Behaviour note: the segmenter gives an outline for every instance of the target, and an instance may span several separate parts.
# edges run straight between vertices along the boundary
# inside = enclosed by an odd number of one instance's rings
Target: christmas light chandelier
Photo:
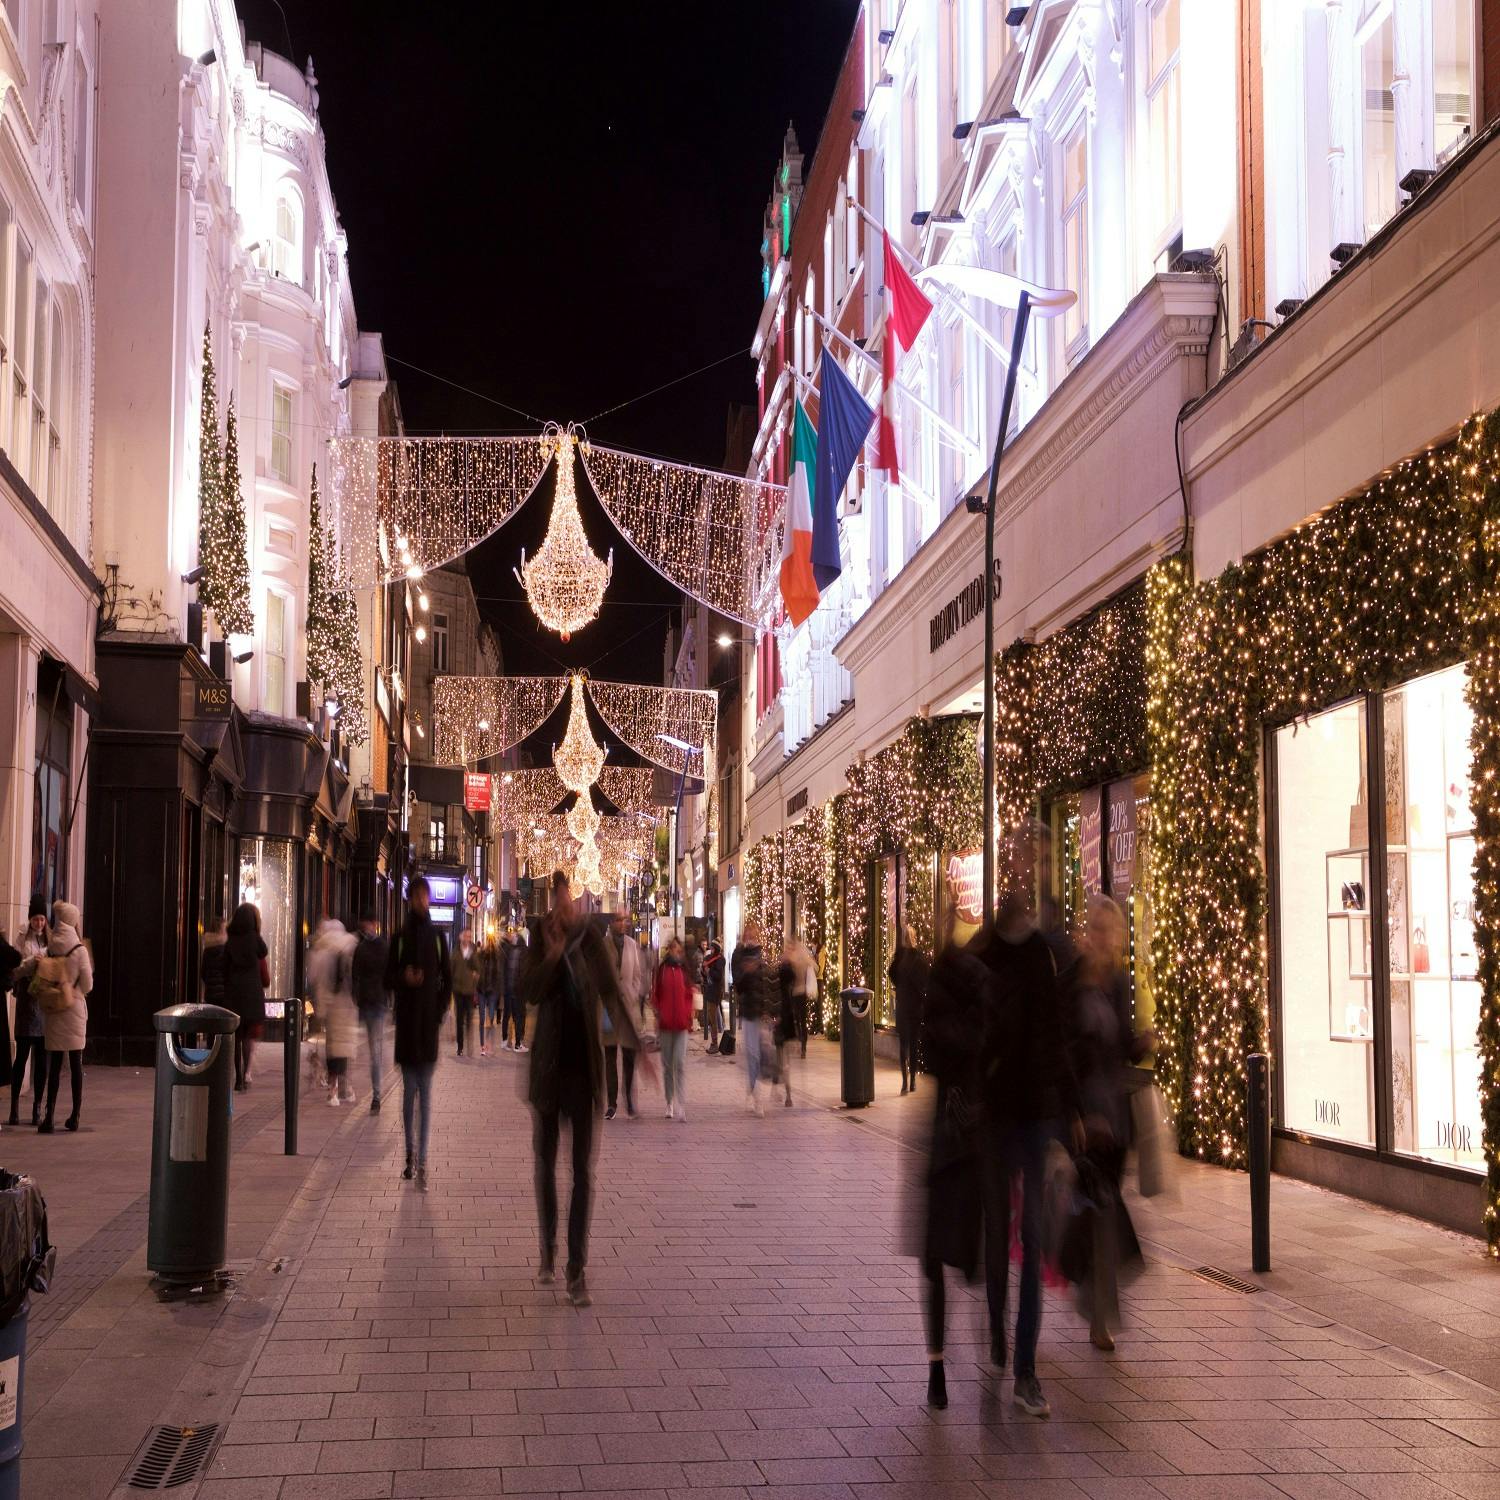
[[[597,779],[605,760],[605,752],[594,738],[588,724],[583,690],[584,678],[576,673],[570,680],[571,700],[568,724],[563,740],[553,751],[554,766],[564,788],[584,795]]]
[[[594,807],[591,795],[586,792],[579,794],[575,802],[566,815],[568,831],[583,844],[589,844],[596,838],[601,820],[600,815]]]
[[[543,447],[556,455],[557,471],[552,509],[542,548],[528,563],[524,550],[517,575],[539,620],[567,642],[572,632],[597,619],[612,572],[612,550],[604,561],[591,550],[578,507],[574,475],[574,455],[578,437],[572,426],[565,430],[552,424],[544,433]]]

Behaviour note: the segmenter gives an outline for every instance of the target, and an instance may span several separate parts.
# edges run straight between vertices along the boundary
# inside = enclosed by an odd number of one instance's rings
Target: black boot
[[[40,1098],[34,1098],[31,1119],[32,1126],[39,1126],[42,1108]]]
[[[929,1371],[927,1404],[937,1410],[947,1409],[948,1401],[946,1387],[944,1361],[940,1358],[929,1361]]]
[[[37,1128],[39,1133],[54,1133],[54,1126],[52,1114],[49,1112],[45,1118],[38,1124]]]

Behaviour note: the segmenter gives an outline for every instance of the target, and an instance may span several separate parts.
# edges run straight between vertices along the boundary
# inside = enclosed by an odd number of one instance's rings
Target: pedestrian
[[[1021,1177],[1021,1268],[1015,1336],[1014,1403],[1029,1415],[1046,1418],[1051,1412],[1034,1370],[1041,1311],[1041,1220],[1046,1150],[1065,1121],[1074,1140],[1080,1138],[1076,1087],[1066,1051],[1062,1004],[1052,949],[1039,931],[1030,903],[1035,871],[1035,833],[1028,827],[1013,833],[1006,846],[1006,892],[994,922],[977,933],[970,948],[987,970],[982,1031],[979,1040],[983,1112],[982,1147],[986,1286],[990,1320],[992,1364],[1006,1366],[1006,1304],[1009,1278],[1012,1181]]]
[[[792,1107],[790,1083],[790,1055],[792,1046],[798,1041],[799,1010],[805,1022],[805,997],[798,994],[796,988],[803,969],[802,956],[796,952],[797,942],[795,938],[788,942],[777,970],[775,991],[776,1007],[770,1030],[775,1060],[773,1084],[778,1081],[783,1085],[785,1107]]]
[[[488,1035],[495,1029],[502,983],[500,954],[493,936],[487,935],[480,950],[479,961],[478,1014],[480,1057],[487,1057],[489,1053]]]
[[[31,1124],[40,1124],[45,1075],[47,1070],[43,1016],[29,988],[38,959],[46,955],[49,938],[45,899],[35,894],[30,901],[27,924],[17,935],[16,944],[21,956],[13,977],[14,1015],[12,1031],[15,1041],[15,1053],[11,1071],[11,1103],[8,1124],[19,1124],[19,1105],[28,1059],[31,1067],[33,1099]]]
[[[717,1050],[722,1025],[721,1008],[725,986],[726,962],[723,950],[716,940],[710,939],[705,950],[703,969],[703,1025],[706,1050]]]
[[[526,1003],[535,1010],[528,1090],[534,1121],[535,1182],[540,1236],[539,1282],[546,1286],[554,1281],[558,1214],[556,1163],[562,1124],[566,1118],[572,1136],[572,1187],[567,1228],[566,1288],[569,1299],[577,1308],[590,1305],[586,1276],[594,1138],[604,1092],[604,1055],[600,1021],[612,1004],[616,1025],[629,1031],[618,1040],[633,1047],[639,1042],[628,1008],[619,1005],[618,970],[596,926],[576,910],[566,875],[559,869],[551,878],[551,903],[528,950],[523,982]]]
[[[1116,1347],[1110,1327],[1118,1325],[1118,1273],[1121,1263],[1139,1257],[1139,1246],[1120,1189],[1130,1130],[1129,1100],[1126,1089],[1128,1074],[1153,1044],[1152,1034],[1135,1032],[1133,1007],[1124,967],[1127,927],[1122,909],[1108,897],[1098,893],[1090,898],[1071,1011],[1071,1056],[1078,1084],[1085,1148],[1078,1164],[1081,1191],[1092,1201],[1090,1262],[1087,1276],[1080,1286],[1080,1304],[1090,1323],[1090,1343],[1107,1353]]]
[[[937,1410],[947,1407],[945,1367],[946,1267],[952,1266],[971,1281],[979,1266],[982,1218],[978,1049],[975,1043],[982,1030],[987,973],[978,959],[951,941],[951,925],[948,940],[932,973],[924,1019],[923,1047],[937,1085],[927,1150],[910,1224],[916,1233],[910,1251],[919,1258],[925,1283],[924,1318],[929,1361],[928,1404]]]
[[[528,1050],[525,1041],[526,1015],[522,992],[521,977],[526,948],[522,933],[513,926],[509,926],[503,943],[501,964],[504,1008],[501,1026],[501,1044],[504,1049],[522,1053]]]
[[[223,915],[212,915],[206,920],[200,956],[199,973],[203,1003],[227,1009],[228,964],[226,924]]]
[[[746,1067],[748,1111],[758,1116],[764,1113],[758,1092],[763,1066],[763,1023],[775,1002],[774,990],[775,975],[769,970],[761,948],[759,929],[755,923],[747,923],[741,944],[735,950],[732,971],[735,999],[742,1026]]]
[[[681,941],[674,937],[669,942],[666,953],[658,970],[651,998],[658,1022],[667,1118],[686,1123],[685,1092],[685,1068],[687,1036],[694,1024],[694,1004]]]
[[[916,943],[914,933],[908,922],[901,926],[901,938],[888,970],[895,997],[895,1024],[897,1035],[903,1095],[916,1089],[919,1041],[923,1033],[923,1016],[929,973],[929,962]]]
[[[640,946],[628,929],[627,919],[623,912],[616,912],[611,923],[611,944],[617,960],[621,992],[626,1001],[640,1009],[651,992],[643,987]]]
[[[324,1046],[329,1106],[356,1103],[356,1096],[349,1078],[349,1063],[357,1047],[358,1015],[353,992],[353,958],[358,942],[339,919],[329,917],[321,921],[307,959],[307,987],[324,1034]]]
[[[367,1042],[371,1082],[370,1113],[378,1113],[381,1109],[383,1042],[387,1006],[386,975],[388,947],[373,909],[366,909],[362,914],[359,934],[352,961],[354,1000]]]
[[[473,1041],[471,1031],[479,981],[479,966],[472,932],[466,927],[461,934],[457,950],[451,955],[451,976],[458,1056],[463,1057],[468,1047],[468,1056],[473,1057]]]
[[[93,986],[92,960],[81,934],[81,916],[76,906],[62,899],[53,902],[50,937],[45,958],[38,959],[30,987],[42,1013],[48,1064],[46,1113],[37,1130],[51,1134],[64,1056],[68,1058],[72,1109],[64,1128],[75,1132],[79,1127],[83,1087],[82,1057],[87,1035],[87,997]]]
[[[250,1088],[253,1045],[266,1018],[266,994],[270,981],[267,945],[262,938],[259,910],[251,903],[242,903],[233,914],[227,930],[226,947],[226,1005],[240,1017],[234,1036],[235,1090],[244,1092]],[[286,1002],[288,1008],[297,1002],[289,997]]]
[[[795,1037],[799,1045],[801,1057],[806,1058],[811,1008],[816,1004],[818,997],[818,972],[812,952],[800,936],[794,936],[787,946],[786,959],[791,968],[789,992]]]
[[[395,1034],[395,1061],[402,1071],[405,1159],[402,1180],[413,1180],[414,1173],[420,1190],[427,1190],[427,1161],[431,1119],[432,1081],[438,1058],[440,1028],[453,986],[448,945],[430,919],[430,888],[424,876],[410,882],[407,917],[388,954],[384,986],[394,994]],[[420,1133],[415,1130],[415,1114],[420,1105]]]
[[[10,1012],[9,1023],[14,1034],[16,999],[12,992],[12,987],[16,972],[22,961],[22,952],[0,936],[0,993],[4,993],[6,1009]],[[14,1050],[10,1060],[13,1069],[15,1064]],[[9,1122],[13,1124],[20,1123],[15,1118]]]

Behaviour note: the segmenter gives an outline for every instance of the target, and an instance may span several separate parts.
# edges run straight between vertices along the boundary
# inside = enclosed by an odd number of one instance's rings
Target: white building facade
[[[0,855],[0,923],[13,938],[33,895],[80,899],[88,802],[83,767],[94,692],[94,635],[99,592],[92,539],[95,306],[92,288],[96,231],[96,91],[99,32],[97,6],[80,0],[48,6],[14,3],[0,7],[0,558]]]
[[[1000,270],[1077,294],[1066,315],[1030,325],[999,479],[995,579],[983,578],[983,521],[963,504],[988,482],[1014,314],[971,297],[937,292],[927,329],[897,364],[899,487],[875,471],[873,436],[841,502],[842,577],[800,630],[769,620],[746,691],[747,844],[758,852],[750,916],[818,936],[834,969],[823,984],[868,983],[886,1014],[885,971],[903,924],[931,942],[972,922],[977,809],[936,808],[925,825],[869,811],[934,744],[974,743],[983,685],[983,591],[996,591],[1002,815],[1039,817],[1052,832],[1038,894],[1073,921],[1091,890],[1113,894],[1130,917],[1138,1020],[1172,1026],[1229,1024],[1202,1011],[1192,983],[1151,972],[1162,900],[1145,865],[1163,720],[1147,724],[1149,585],[1179,567],[1199,599],[1246,558],[1273,569],[1290,534],[1429,450],[1445,453],[1467,418],[1500,405],[1496,360],[1500,203],[1483,60],[1500,20],[1482,0],[1114,0],[1047,0],[1024,7],[973,0],[870,0],[862,9],[816,158],[779,172],[767,214],[765,306],[755,344],[763,397],[753,473],[783,480],[794,393],[816,414],[817,360],[835,356],[875,406],[886,311],[879,226],[899,243],[909,271],[942,264]],[[1277,1065],[1277,1165],[1474,1229],[1479,1222],[1483,1146],[1471,935],[1434,936],[1440,914],[1468,906],[1466,776],[1450,777],[1448,821],[1414,793],[1466,739],[1458,634],[1432,654],[1449,677],[1403,685],[1384,672],[1357,709],[1317,701],[1337,764],[1296,763],[1287,722],[1258,707],[1247,755],[1256,810],[1243,890],[1264,893],[1229,959]],[[1389,759],[1411,778],[1413,812],[1364,822],[1381,694]],[[1186,1098],[1184,1138],[1192,1150],[1234,1161],[1244,1138],[1234,1107]],[[1316,851],[1285,843],[1321,787],[1330,810]],[[936,801],[978,800],[971,762],[950,755]],[[1381,899],[1392,914],[1388,938],[1363,918]],[[1183,1059],[1158,1064],[1172,1089]],[[1369,964],[1350,935],[1375,943]],[[1225,1078],[1244,1060],[1228,1045]]]

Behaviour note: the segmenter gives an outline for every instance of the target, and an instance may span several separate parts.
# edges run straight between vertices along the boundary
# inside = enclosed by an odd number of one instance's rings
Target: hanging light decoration
[[[600,823],[600,815],[594,807],[591,795],[585,791],[579,795],[572,808],[567,812],[567,826],[571,834],[582,843],[592,842],[597,835]]]
[[[554,750],[554,766],[565,788],[584,795],[597,779],[605,760],[605,752],[594,738],[588,724],[584,700],[583,677],[575,674],[571,679],[571,702],[568,725],[563,740]]]
[[[551,513],[542,548],[529,563],[523,551],[517,575],[539,620],[567,641],[572,632],[592,622],[598,615],[612,572],[612,550],[604,561],[591,551],[577,503],[574,475],[574,456],[577,438],[573,428],[565,429],[550,426],[543,436],[543,446],[557,455],[557,474]]]

